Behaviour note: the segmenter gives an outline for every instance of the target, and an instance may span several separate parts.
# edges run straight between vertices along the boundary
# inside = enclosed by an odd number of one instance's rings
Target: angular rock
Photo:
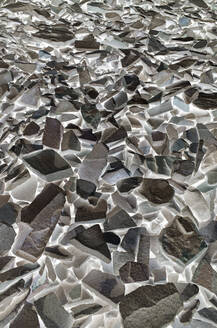
[[[40,316],[46,327],[59,328],[70,328],[72,327],[73,319],[70,313],[67,312],[61,305],[57,297],[54,293],[51,293],[39,299],[34,303],[36,307],[37,311]]]
[[[207,245],[203,238],[199,234],[196,227],[190,219],[186,217],[176,217],[170,226],[164,229],[163,228],[161,239],[162,246],[166,253],[176,258],[185,264],[194,258],[198,253],[204,249]]]
[[[101,114],[99,110],[97,109],[95,104],[92,104],[88,103],[83,105],[82,104],[81,110],[82,116],[86,122],[92,126],[95,130],[97,128],[100,122],[101,118]]]
[[[128,252],[128,253],[133,255],[135,260],[138,262],[148,265],[149,263],[150,242],[150,237],[147,231],[144,227],[140,227],[138,228],[133,228],[128,230],[123,239],[121,243],[121,247]]]
[[[96,188],[95,184],[89,181],[84,180],[80,179],[77,179],[76,184],[76,191],[79,196],[85,199],[87,199],[87,198],[95,193]]]
[[[139,189],[140,194],[141,194],[147,198],[150,202],[157,204],[161,204],[169,202],[173,197],[174,195],[174,190],[170,185],[167,180],[161,179],[143,179],[143,181]]]
[[[211,307],[206,307],[208,308],[202,308],[202,309],[198,311],[198,314],[207,319],[213,321],[216,325],[217,323],[217,310]]]
[[[131,218],[128,213],[123,210],[117,206],[114,209],[107,214],[106,219],[104,223],[104,230],[107,231],[111,230],[128,228],[136,226],[135,222]]]
[[[82,251],[90,254],[100,258],[101,259],[105,262],[109,263],[111,260],[111,255],[103,236],[103,234],[99,225],[94,225],[87,229],[80,232],[75,232],[75,235],[70,238],[69,242],[74,246],[78,248]]]
[[[217,274],[216,272],[204,257],[200,262],[195,271],[193,275],[192,282],[196,284],[200,285],[206,288],[215,294],[217,294]]]
[[[24,105],[32,106],[33,107],[37,107],[40,99],[40,88],[38,86],[34,86],[34,87],[26,91],[25,91],[20,100]]]
[[[63,129],[61,124],[57,119],[49,117],[47,117],[46,120],[45,128],[42,141],[45,146],[52,148],[59,149],[62,135],[62,131]]]
[[[70,130],[63,134],[63,137],[61,145],[61,150],[64,151],[69,151],[73,150],[74,151],[80,151],[81,147],[80,144],[80,142],[77,137],[73,131],[74,130]]]
[[[108,243],[115,245],[119,245],[120,241],[120,237],[114,233],[112,232],[107,232],[103,233],[103,238],[107,244]]]
[[[63,157],[61,157],[58,153],[51,149],[47,149],[38,152],[34,152],[27,155],[23,156],[23,160],[24,162],[27,166],[31,170],[37,175],[44,180],[48,182],[56,181],[59,180],[72,176],[72,170],[70,165],[65,161]]]
[[[115,276],[109,273],[105,273],[97,270],[93,270],[87,274],[83,280],[83,284],[84,283],[89,287],[96,292],[97,292],[105,297],[115,303],[119,303],[123,297],[124,296],[125,288],[123,282]]]
[[[106,200],[102,199],[99,199],[95,206],[90,205],[86,205],[80,206],[76,209],[75,222],[82,222],[87,223],[92,221],[96,221],[100,220],[105,219],[107,210],[107,204]]]
[[[16,234],[13,228],[5,224],[1,224],[0,222],[0,251],[1,255],[4,251],[8,251],[12,248],[11,247],[13,244]]]
[[[7,225],[11,225],[16,222],[16,219],[18,215],[18,208],[11,202],[9,202],[0,207],[0,223],[3,223]]]
[[[146,281],[149,280],[149,269],[148,265],[142,263],[134,262],[128,262],[121,267],[119,271],[121,280],[125,283],[129,283]]]
[[[37,314],[35,310],[33,310],[33,308],[32,304],[28,303],[25,303],[24,307],[22,309],[19,313],[17,317],[13,321],[10,325],[9,328],[39,328],[40,326]]]
[[[103,143],[99,143],[95,145],[94,146],[91,152],[87,154],[87,155],[80,166],[78,174],[79,174],[80,178],[81,179],[89,181],[95,184],[96,185],[98,185],[98,179],[99,179],[101,175],[103,170],[107,163],[108,149]]]
[[[3,268],[4,270],[4,267],[15,257],[9,256],[4,256],[0,257],[0,272]]]
[[[23,135],[26,136],[30,136],[34,135],[38,133],[40,129],[39,125],[37,124],[33,121],[29,123],[25,128],[23,132]]]
[[[62,189],[57,186],[53,184],[48,184],[29,206],[23,209],[21,214],[21,218],[24,222],[28,222],[30,226],[31,230],[24,240],[20,248],[17,252],[21,257],[27,258],[31,261],[36,261],[38,257],[40,257],[58,221],[60,214],[65,202],[65,197]]]
[[[125,328],[133,327],[140,328],[144,328],[144,321],[146,328],[157,328],[162,327],[172,321],[182,305],[182,302],[179,294],[174,284],[170,283],[159,285],[150,286],[150,285],[142,286],[130,293],[125,296],[120,303],[120,312],[123,319],[123,324]]]
[[[10,281],[23,276],[30,273],[31,272],[38,269],[40,267],[37,262],[33,264],[27,264],[13,268],[7,271],[5,271],[2,273],[0,273],[0,282]]]
[[[141,178],[143,177],[129,177],[131,178],[124,179],[117,182],[117,187],[120,193],[128,192],[135,188],[139,186],[143,179]]]

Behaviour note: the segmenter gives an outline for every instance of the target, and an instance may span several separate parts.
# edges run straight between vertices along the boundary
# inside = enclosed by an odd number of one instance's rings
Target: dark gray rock
[[[61,145],[61,150],[64,151],[72,151],[70,150],[76,151],[80,151],[81,148],[80,143],[80,142],[77,137],[73,131],[74,130],[70,130],[63,134],[63,137]]]
[[[96,188],[95,184],[89,181],[84,180],[80,179],[77,179],[76,184],[76,191],[79,196],[85,199],[86,199],[90,196],[93,195],[96,189]]]
[[[217,310],[211,307],[206,307],[208,308],[203,308],[197,312],[201,315],[201,316],[207,319],[213,321],[216,325],[217,323]]]
[[[128,253],[132,254],[137,262],[143,263],[148,265],[149,263],[150,242],[150,237],[146,229],[142,227],[143,228],[133,228],[128,230],[123,239],[121,243],[122,248],[126,250]]]
[[[16,219],[18,215],[18,207],[13,204],[12,202],[9,202],[0,207],[0,223],[5,223],[3,224],[11,225],[16,222]]]
[[[69,313],[61,306],[60,302],[57,297],[54,293],[51,293],[39,299],[34,303],[36,307],[37,311],[44,323],[46,327],[59,328],[71,328],[72,326],[73,319],[70,313]]]
[[[120,302],[124,295],[125,289],[125,287],[121,280],[115,276],[109,273],[105,273],[97,270],[93,270],[87,274],[83,280],[83,284],[84,283],[89,287],[96,292],[97,292],[113,302],[116,303]]]
[[[48,149],[37,152],[31,153],[27,155],[23,156],[24,163],[26,164],[28,168],[45,181],[50,182],[59,180],[72,176],[73,173],[70,165],[65,161],[63,157],[61,157],[58,153],[51,149]]]
[[[12,245],[13,245],[16,234],[13,228],[5,224],[1,224],[0,222],[0,251],[1,255],[4,251],[8,251],[10,250]]]
[[[133,220],[129,215],[129,214],[117,206],[114,209],[107,214],[106,219],[104,223],[104,230],[107,231],[111,230],[128,228],[136,226],[135,222]]]
[[[98,312],[102,307],[101,305],[94,303],[90,303],[92,304],[82,304],[72,308],[72,310],[71,308],[73,316],[75,319],[79,319],[82,318],[86,316],[89,316]]]

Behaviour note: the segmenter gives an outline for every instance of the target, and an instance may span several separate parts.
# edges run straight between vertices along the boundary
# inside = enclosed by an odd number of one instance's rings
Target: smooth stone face
[[[81,108],[81,112],[83,117],[85,121],[89,124],[95,129],[96,129],[100,122],[101,116],[101,114],[96,107],[96,105],[95,104],[91,104],[87,103],[89,104],[84,104]]]
[[[14,229],[11,227],[5,224],[0,224],[0,253],[1,253],[7,250],[11,250],[10,249],[14,241],[16,235]]]
[[[55,118],[47,117],[46,120],[45,128],[42,141],[44,145],[45,145],[51,148],[59,149],[61,140],[62,132],[62,126],[60,122],[56,119]]]
[[[123,297],[125,290],[124,284],[115,276],[109,273],[105,273],[97,270],[93,270],[83,279],[83,283],[84,283],[94,290],[101,294],[115,303],[118,303]]]
[[[73,319],[71,315],[62,307],[57,297],[54,293],[51,293],[41,298],[34,303],[36,307],[37,311],[44,323],[46,327],[59,328],[71,328],[72,326]]]
[[[4,256],[0,257],[0,270],[1,270],[15,257],[9,256]]]
[[[217,310],[211,307],[206,307],[208,308],[203,308],[199,311],[198,312],[201,316],[207,319],[212,321],[217,324]]]
[[[96,188],[95,184],[89,181],[84,180],[80,179],[77,179],[76,182],[76,191],[79,196],[85,199],[86,199],[90,196],[93,195],[96,189]]]
[[[32,306],[30,303],[26,303],[15,319],[10,325],[9,327],[12,328],[39,328],[40,326],[38,318],[36,311],[34,311]]]
[[[169,202],[173,197],[174,195],[174,190],[170,185],[167,180],[159,179],[143,179],[143,180],[142,184],[139,190],[140,193],[153,203],[157,204],[161,204]]]
[[[61,145],[61,150],[64,151],[68,151],[68,150],[72,151],[72,150],[76,151],[80,151],[81,148],[80,143],[80,142],[73,131],[71,130],[70,130],[65,133],[64,133]]]
[[[166,253],[180,260],[185,264],[189,261],[193,259],[199,252],[207,246],[206,242],[204,240],[198,233],[196,227],[193,223],[189,218],[178,217],[174,219],[172,224],[168,227],[163,230],[161,240],[162,246]]]
[[[107,163],[108,149],[104,144],[100,143],[99,143],[95,145],[94,146],[91,152],[87,154],[87,155],[80,166],[78,173],[81,179],[89,181],[97,185],[103,170]]]
[[[103,234],[99,225],[95,225],[77,234],[74,239],[71,240],[72,244],[77,247],[84,251],[100,258],[104,261],[106,262],[110,262],[111,260],[111,255],[107,245],[103,237]]]
[[[33,107],[37,107],[39,102],[40,96],[40,90],[38,86],[36,86],[24,92],[23,97],[22,95],[20,102],[26,105],[28,105]]]
[[[106,219],[104,223],[104,230],[106,231],[118,229],[128,228],[136,226],[135,222],[131,218],[127,212],[118,207],[115,207],[112,211],[107,214]]]
[[[149,270],[148,266],[142,263],[132,262],[128,262],[123,266],[121,267],[119,271],[121,279],[124,283],[128,283],[139,282],[149,280]]]
[[[16,219],[18,215],[18,211],[16,207],[15,207],[13,203],[7,202],[9,203],[4,204],[0,209],[0,223],[4,223],[8,225],[13,225],[11,224],[15,223]]]
[[[71,176],[72,174],[72,170],[69,164],[58,153],[53,150],[49,149],[48,149],[35,153],[26,155],[23,157],[24,163],[26,163],[29,168],[40,177],[46,181],[49,182],[60,180]]]
[[[114,233],[112,232],[107,232],[103,233],[103,238],[107,244],[108,243],[115,245],[119,245],[120,241],[120,237]]]

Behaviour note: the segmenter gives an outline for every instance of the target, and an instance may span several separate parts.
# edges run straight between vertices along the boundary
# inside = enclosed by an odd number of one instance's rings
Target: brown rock
[[[139,190],[140,193],[144,196],[150,201],[156,204],[161,204],[169,202],[172,199],[174,195],[174,190],[170,185],[167,180],[161,179],[143,179],[143,180],[142,184]]]
[[[59,149],[61,140],[62,132],[62,126],[60,122],[56,119],[49,117],[47,117],[46,120],[45,128],[43,136],[43,141],[42,139],[43,144],[51,148]]]
[[[32,304],[28,303],[26,303],[15,319],[10,325],[9,328],[39,328],[40,326],[38,318],[36,311],[33,310],[33,308]]]
[[[142,263],[132,262],[128,262],[123,266],[121,267],[119,271],[121,279],[124,283],[128,283],[139,282],[149,280],[149,270],[148,266]]]

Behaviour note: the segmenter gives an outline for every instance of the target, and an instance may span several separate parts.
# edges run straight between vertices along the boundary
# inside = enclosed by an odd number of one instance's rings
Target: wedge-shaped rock
[[[207,245],[202,236],[200,236],[195,225],[189,218],[185,217],[176,217],[170,226],[164,229],[162,233],[161,240],[162,246],[166,253],[176,258],[185,264],[194,258],[200,251],[204,249]]]
[[[149,269],[148,265],[142,263],[134,262],[128,262],[123,266],[121,267],[119,271],[121,279],[124,283],[142,282],[143,281],[149,280]]]
[[[37,314],[35,310],[33,310],[33,308],[32,304],[28,303],[26,303],[15,319],[10,325],[9,328],[39,328],[40,326]]]
[[[165,284],[152,286],[150,285],[143,286],[126,295],[120,303],[120,309],[121,315],[123,319],[123,326],[126,328],[134,327],[137,328],[144,328],[144,322],[145,324],[145,328],[157,328],[162,327],[172,321],[183,304],[179,294],[174,284],[170,283]]]
[[[13,268],[7,271],[5,271],[2,273],[0,273],[0,282],[10,281],[23,276],[39,268],[39,265],[36,263],[32,264],[27,264]]]
[[[99,225],[94,225],[87,229],[82,231],[74,231],[74,237],[71,231],[71,237],[68,241],[69,243],[85,252],[95,256],[98,257],[104,261],[108,263],[111,261],[111,255],[107,245],[105,241],[104,236]],[[69,238],[70,236],[70,232],[66,233],[66,236],[62,238],[64,239],[62,240],[67,240],[67,233]]]
[[[103,170],[107,163],[108,149],[103,143],[99,143],[95,145],[94,146],[91,152],[87,154],[87,155],[80,166],[79,171],[78,173],[81,179],[89,181],[95,184],[96,186],[98,183],[98,179],[99,179],[101,175]]]
[[[87,274],[83,280],[83,284],[84,283],[94,291],[97,292],[113,302],[116,303],[120,302],[124,295],[125,291],[125,287],[121,280],[115,276],[109,273],[105,273],[98,270],[93,270]]]
[[[42,253],[58,221],[60,214],[65,202],[65,196],[63,190],[57,186],[53,184],[48,184],[29,206],[23,209],[21,214],[21,218],[24,222],[28,222],[30,225],[30,229],[19,250],[17,252],[18,255],[27,258],[32,261],[36,261],[37,259]]]
[[[47,149],[42,151],[36,152],[23,156],[24,163],[28,166],[27,167],[44,180],[48,182],[56,181],[59,180],[72,176],[72,170],[70,165],[65,161],[63,157],[61,157],[58,153],[51,149]]]
[[[212,292],[216,294],[217,294],[217,274],[216,272],[204,257],[200,262],[195,271],[193,276],[192,281],[194,283],[202,286],[206,288]]]
[[[61,150],[64,151],[80,151],[81,147],[80,144],[80,142],[77,137],[73,131],[74,130],[70,130],[65,133],[64,133],[61,145]]]
[[[46,120],[45,128],[42,141],[44,145],[45,145],[51,148],[59,149],[61,140],[62,134],[63,129],[61,124],[59,120],[55,119],[56,118],[47,117]]]
[[[40,316],[46,327],[59,328],[71,328],[72,326],[73,319],[71,315],[61,306],[60,302],[57,297],[54,293],[51,293],[39,299],[34,303],[36,307],[37,311]]]
[[[114,209],[107,214],[106,219],[104,223],[104,230],[106,231],[118,229],[128,228],[136,226],[135,222],[131,218],[128,213],[123,210],[117,206]]]
[[[163,179],[148,179],[144,178],[142,183],[139,189],[140,194],[141,194],[147,198],[147,199],[153,203],[157,204],[161,204],[169,202],[173,197],[174,195],[174,190],[170,185],[168,181]]]

